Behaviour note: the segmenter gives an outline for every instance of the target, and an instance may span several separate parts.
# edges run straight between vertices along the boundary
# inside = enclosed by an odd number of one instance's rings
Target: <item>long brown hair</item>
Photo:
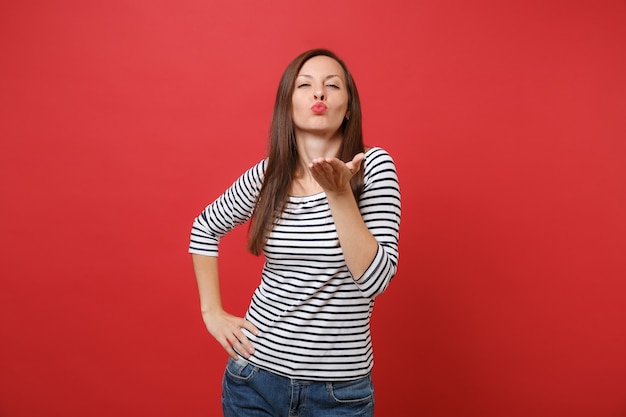
[[[297,56],[287,67],[282,76],[278,87],[268,139],[268,158],[263,185],[257,198],[253,218],[249,229],[248,250],[258,256],[262,251],[270,232],[283,211],[299,160],[292,115],[292,97],[297,76],[305,62],[316,56],[327,56],[338,62],[344,70],[348,97],[348,119],[344,119],[341,128],[343,138],[337,158],[345,162],[350,162],[355,155],[364,151],[362,132],[362,116],[360,102],[356,85],[345,63],[332,51],[325,49],[312,49]],[[357,201],[362,191],[363,183],[363,168],[351,178],[351,188]]]

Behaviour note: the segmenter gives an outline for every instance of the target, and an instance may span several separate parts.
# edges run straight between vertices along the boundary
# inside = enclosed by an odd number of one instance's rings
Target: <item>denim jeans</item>
[[[371,375],[355,380],[335,382],[300,380],[287,378],[259,368],[241,358],[236,361],[229,357],[223,379],[222,402],[224,417],[374,417],[374,393]]]

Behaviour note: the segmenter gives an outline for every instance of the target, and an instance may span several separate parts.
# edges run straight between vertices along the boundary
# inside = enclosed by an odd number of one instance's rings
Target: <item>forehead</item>
[[[321,76],[336,75],[344,79],[345,76],[344,71],[340,64],[335,59],[325,56],[315,56],[306,61],[301,68],[298,75],[308,75],[312,76],[319,75]]]

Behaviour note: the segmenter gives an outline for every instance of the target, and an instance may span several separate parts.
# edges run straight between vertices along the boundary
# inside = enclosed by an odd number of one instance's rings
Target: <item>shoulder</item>
[[[267,166],[267,159],[262,159],[253,165],[247,170],[244,172],[243,176],[250,176],[250,175],[263,177]]]
[[[384,148],[380,147],[367,147],[365,151],[365,160],[364,164],[365,174],[369,172],[382,170],[391,169],[395,171],[395,164],[393,159],[391,155]]]
[[[250,190],[256,189],[257,191],[261,186],[264,180],[267,162],[266,158],[257,162],[251,166],[238,177],[235,183],[238,187],[243,188]]]

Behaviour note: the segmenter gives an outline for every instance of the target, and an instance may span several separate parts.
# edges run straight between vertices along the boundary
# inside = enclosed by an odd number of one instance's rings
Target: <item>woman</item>
[[[203,318],[209,332],[230,355],[223,381],[222,405],[225,417],[268,416],[372,416],[374,402],[371,372],[373,364],[370,319],[375,297],[384,291],[395,274],[398,257],[398,233],[400,217],[400,195],[394,162],[386,151],[377,147],[363,148],[360,101],[354,81],[344,63],[332,51],[317,49],[302,53],[289,64],[280,80],[270,131],[268,157],[249,169],[195,219],[192,229],[190,248],[199,290]],[[260,284],[255,291],[244,319],[223,311],[220,295],[217,262],[217,243],[224,234],[251,219],[248,247],[253,254],[266,256]]]

